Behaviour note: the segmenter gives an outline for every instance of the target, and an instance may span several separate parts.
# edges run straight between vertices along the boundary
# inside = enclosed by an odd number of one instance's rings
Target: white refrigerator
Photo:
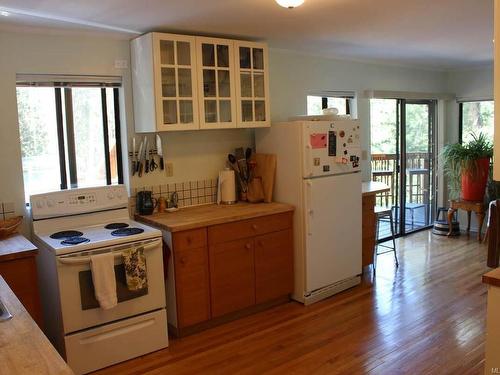
[[[362,271],[362,202],[360,163],[361,156],[359,120],[340,120],[300,121],[273,124],[270,128],[256,130],[256,149],[258,153],[271,153],[277,155],[277,168],[273,200],[281,202],[290,203],[296,207],[294,218],[294,264],[295,284],[293,298],[302,303],[309,304],[323,299],[360,283],[360,275]]]

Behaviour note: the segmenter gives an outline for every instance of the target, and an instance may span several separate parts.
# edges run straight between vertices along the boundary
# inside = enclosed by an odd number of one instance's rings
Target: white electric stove
[[[44,315],[44,331],[75,373],[86,373],[163,348],[168,346],[165,289],[163,270],[162,239],[161,231],[130,219],[128,208],[128,195],[123,185],[68,190],[30,196],[33,222],[33,240],[40,250],[37,260],[41,296]],[[107,310],[101,309],[94,295],[90,262],[92,255],[111,251],[115,256],[115,269],[118,303],[114,308]],[[142,247],[146,258],[148,288],[138,292],[127,290],[121,254],[125,250]]]

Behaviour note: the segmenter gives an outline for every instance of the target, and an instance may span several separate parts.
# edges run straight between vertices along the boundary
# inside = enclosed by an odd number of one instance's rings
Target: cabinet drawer
[[[212,244],[221,243],[268,233],[283,230],[292,227],[292,211],[278,214],[271,215],[219,225],[212,226],[208,228],[208,233],[209,243]]]
[[[200,229],[196,229],[179,232],[175,232],[173,235],[173,244],[174,252],[178,250],[187,249],[193,249],[198,248],[205,247],[207,243],[207,235],[206,228],[202,228]]]

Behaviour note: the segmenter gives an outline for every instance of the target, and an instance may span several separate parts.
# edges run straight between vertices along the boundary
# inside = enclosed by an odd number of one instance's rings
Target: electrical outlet
[[[127,69],[128,67],[128,62],[129,61],[125,60],[116,59],[114,62],[114,67],[117,69]]]
[[[166,176],[168,177],[172,177],[173,175],[173,164],[172,162],[169,162],[165,163]]]
[[[366,150],[362,150],[362,155],[361,159],[365,161],[368,159],[368,154]]]

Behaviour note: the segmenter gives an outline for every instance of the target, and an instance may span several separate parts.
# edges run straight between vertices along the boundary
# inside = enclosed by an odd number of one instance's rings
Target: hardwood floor
[[[172,339],[169,348],[99,371],[102,374],[342,374],[483,374],[486,303],[486,288],[481,282],[481,275],[488,270],[486,263],[487,247],[477,243],[474,234],[469,240],[464,234],[458,238],[437,237],[426,231],[398,240],[400,268],[394,267],[392,254],[379,255],[377,273],[372,281],[371,271],[365,275],[362,285],[321,302],[307,307],[291,302],[261,313],[182,339]]]

